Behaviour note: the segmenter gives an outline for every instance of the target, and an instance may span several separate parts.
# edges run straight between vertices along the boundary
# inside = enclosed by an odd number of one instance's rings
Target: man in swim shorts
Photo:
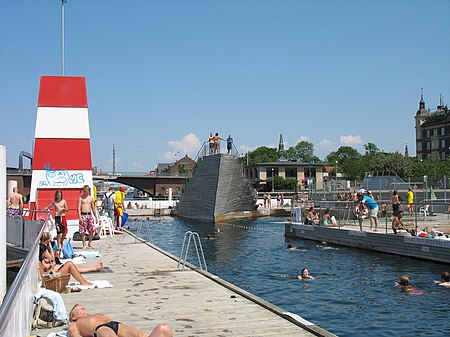
[[[15,187],[13,189],[13,193],[10,194],[8,198],[8,206],[7,215],[11,217],[17,217],[22,215],[23,203],[23,197],[19,192],[18,194],[18,189],[19,188]]]
[[[82,237],[83,249],[86,249],[86,234],[90,235],[89,236],[89,248],[94,248],[92,245],[92,240],[95,228],[94,225],[94,219],[92,213],[98,222],[97,215],[95,211],[94,201],[93,197],[89,195],[90,187],[86,184],[83,188],[83,195],[81,195],[78,201],[79,231]]]
[[[107,316],[102,314],[97,314],[91,315],[83,305],[75,304],[69,314],[70,325],[68,331],[70,337],[101,337],[106,336],[129,337],[173,337],[172,329],[166,324],[158,324],[153,331],[149,334],[143,331],[123,323],[118,322]]]

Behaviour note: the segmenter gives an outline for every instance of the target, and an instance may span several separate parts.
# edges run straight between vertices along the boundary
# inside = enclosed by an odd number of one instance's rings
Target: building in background
[[[447,106],[442,101],[442,97],[441,95],[440,103],[433,112],[425,107],[425,103],[422,93],[419,105],[419,109],[415,116],[416,142],[416,155],[417,159],[443,159],[450,158],[450,113]]]

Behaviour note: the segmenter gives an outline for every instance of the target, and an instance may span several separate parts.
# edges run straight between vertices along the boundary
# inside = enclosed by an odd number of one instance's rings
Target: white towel
[[[90,285],[80,285],[80,283],[76,281],[74,282],[70,282],[67,287],[83,289],[105,288],[109,288],[114,286],[108,281],[106,280],[96,280],[92,281],[88,281],[94,284]]]

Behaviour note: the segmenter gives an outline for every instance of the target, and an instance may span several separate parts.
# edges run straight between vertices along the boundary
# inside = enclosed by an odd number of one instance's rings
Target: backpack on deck
[[[73,247],[70,241],[71,240],[65,240],[63,246],[62,250],[63,258],[66,259],[72,259],[75,255]]]
[[[105,209],[114,209],[114,201],[112,197],[114,194],[114,192],[111,192],[109,196],[105,193],[104,195],[105,199],[104,206]]]

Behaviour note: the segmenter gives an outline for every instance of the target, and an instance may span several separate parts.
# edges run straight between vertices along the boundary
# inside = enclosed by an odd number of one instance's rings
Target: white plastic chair
[[[110,237],[114,236],[114,228],[112,222],[112,220],[107,216],[100,216],[99,221],[99,230],[100,228],[99,235],[102,236],[107,236],[109,233]]]
[[[425,205],[425,206],[420,207],[419,212],[423,213],[421,212],[423,212],[425,219],[428,215],[429,217],[429,205]]]

